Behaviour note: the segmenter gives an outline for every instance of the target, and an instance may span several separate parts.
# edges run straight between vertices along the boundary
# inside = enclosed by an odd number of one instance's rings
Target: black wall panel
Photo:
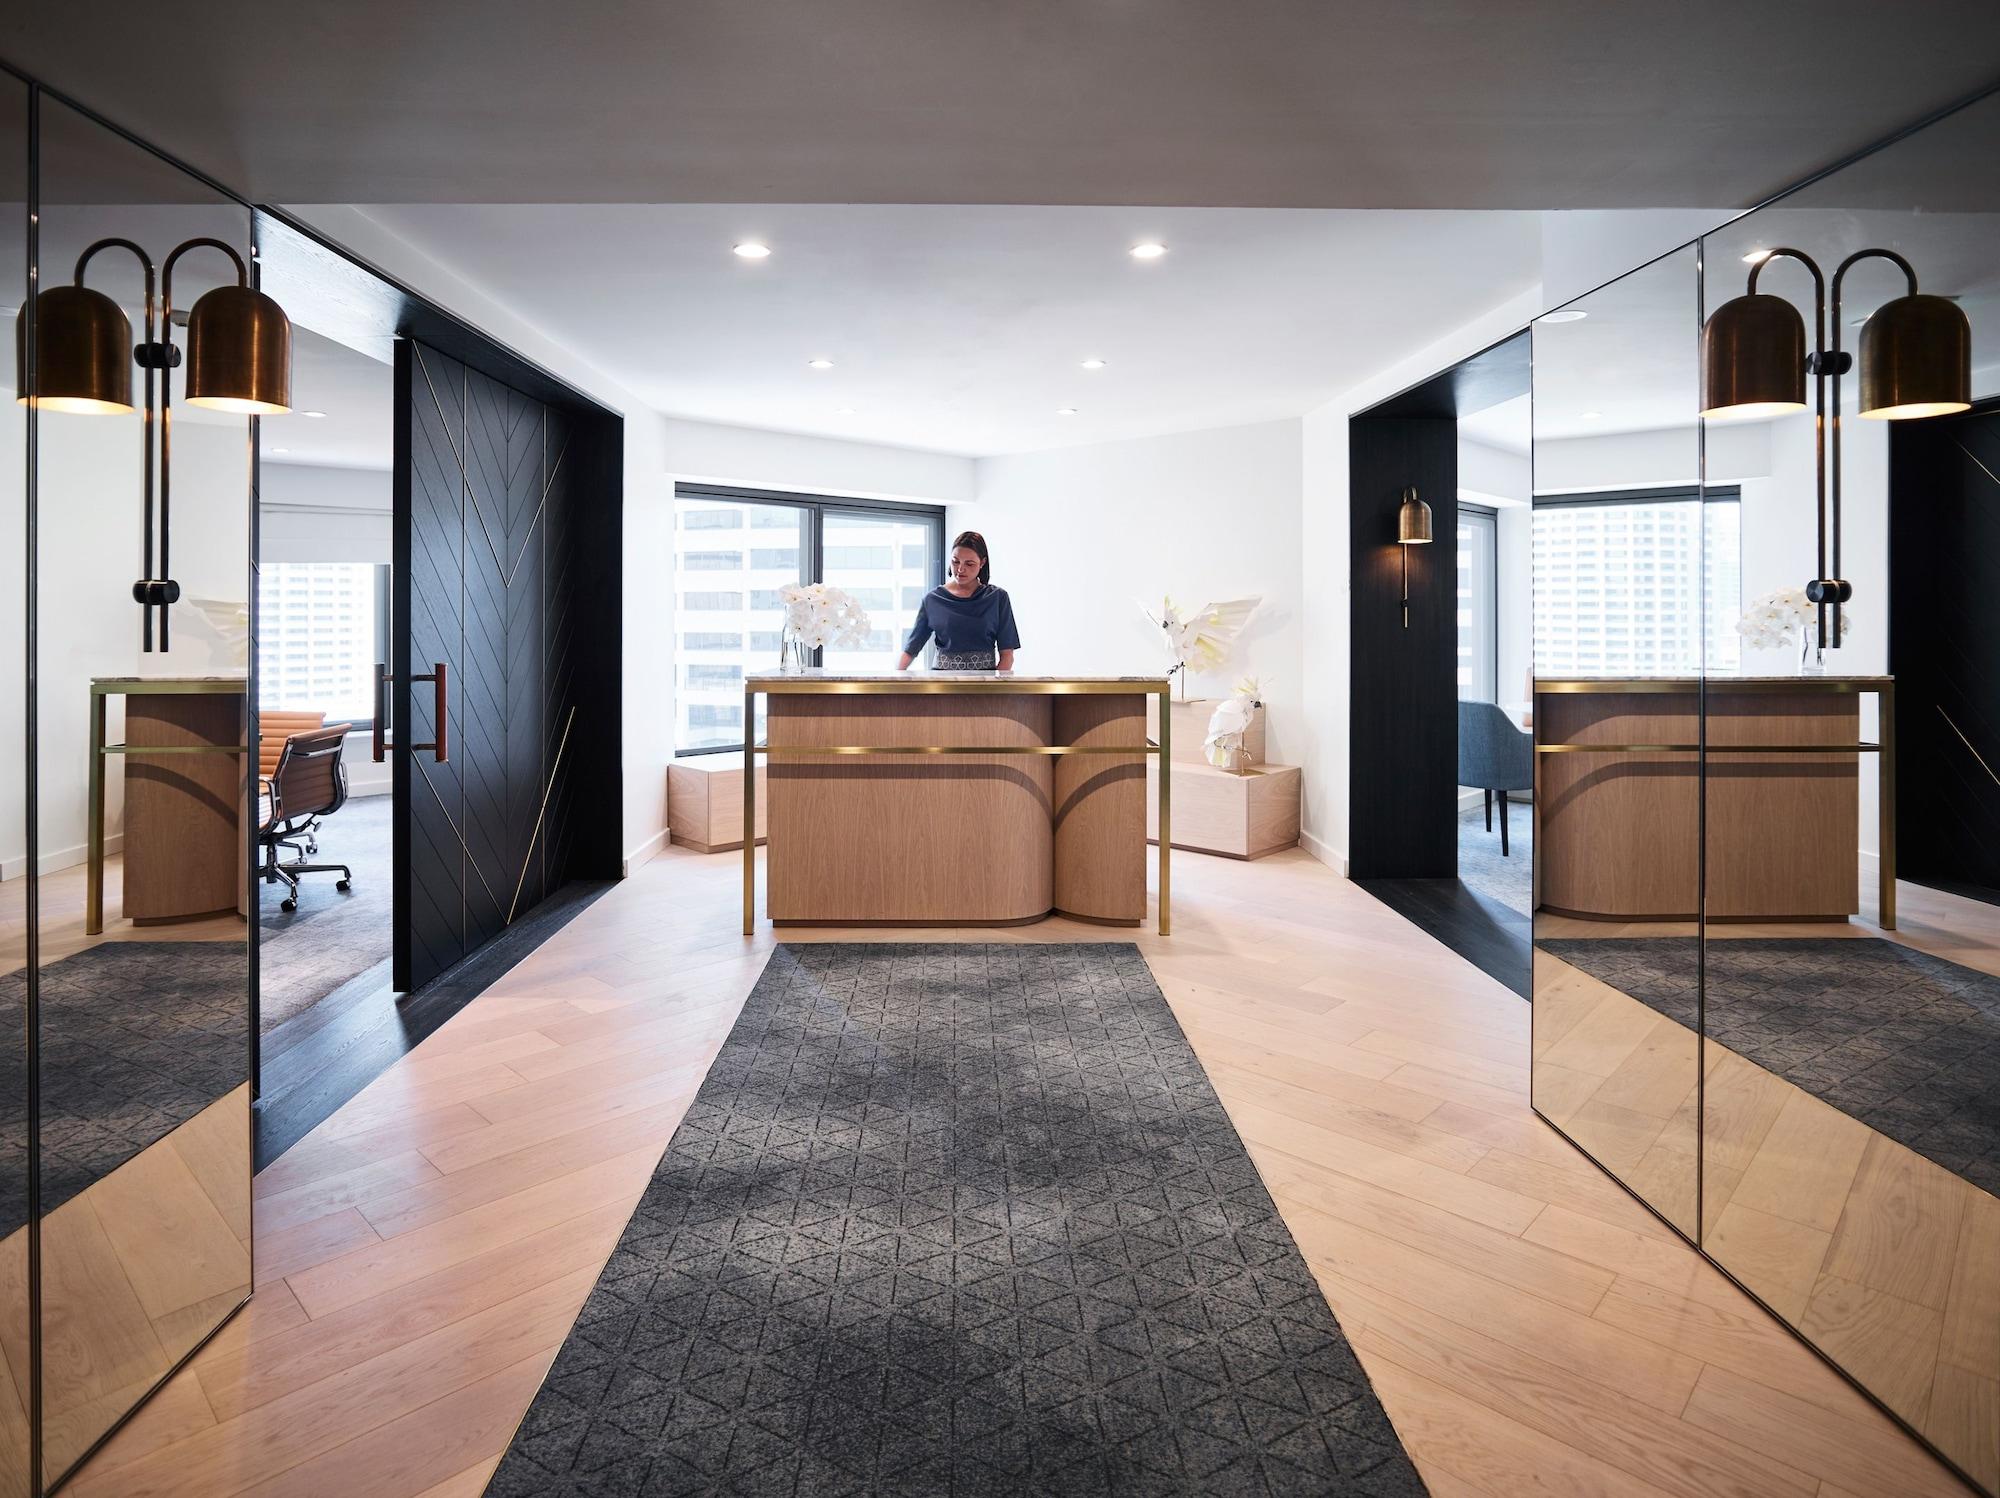
[[[1895,423],[1891,430],[1890,505],[1890,671],[1897,681],[1897,852],[1899,877],[2000,902],[2000,720],[2000,634],[1989,623],[2000,583],[2000,406],[1990,402],[1964,416]]]
[[[1356,416],[1349,429],[1351,610],[1349,859],[1352,878],[1453,878],[1456,874],[1456,530],[1457,420],[1450,416]],[[1395,541],[1402,490],[1412,485],[1432,510],[1434,543],[1408,547],[1410,609],[1406,629],[1402,610],[1403,550]]]

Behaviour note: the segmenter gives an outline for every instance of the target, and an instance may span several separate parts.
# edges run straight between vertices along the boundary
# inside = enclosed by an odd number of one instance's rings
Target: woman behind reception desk
[[[949,579],[924,597],[897,667],[907,671],[925,644],[935,638],[937,646],[935,668],[944,671],[1011,669],[1020,642],[1008,593],[992,584],[989,551],[981,533],[966,530],[955,539],[947,563]]]

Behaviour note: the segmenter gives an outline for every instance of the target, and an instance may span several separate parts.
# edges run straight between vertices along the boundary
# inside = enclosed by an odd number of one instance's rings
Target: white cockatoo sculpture
[[[1246,737],[1261,702],[1261,686],[1256,678],[1245,678],[1237,683],[1231,696],[1219,703],[1210,718],[1204,743],[1204,752],[1209,764],[1239,773],[1245,770]]]
[[[1218,671],[1227,661],[1232,647],[1261,603],[1260,597],[1209,603],[1185,613],[1168,596],[1158,617],[1142,603],[1142,613],[1162,631],[1167,654],[1173,663],[1169,674],[1178,675],[1180,695],[1185,699],[1188,671]]]

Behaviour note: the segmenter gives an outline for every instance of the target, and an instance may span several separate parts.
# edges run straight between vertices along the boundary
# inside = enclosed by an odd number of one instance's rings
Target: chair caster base
[[[297,900],[289,897],[281,901],[280,908],[286,912],[295,912],[297,909]]]
[[[335,887],[337,891],[345,892],[351,890],[351,882],[347,879],[342,879],[337,881]]]

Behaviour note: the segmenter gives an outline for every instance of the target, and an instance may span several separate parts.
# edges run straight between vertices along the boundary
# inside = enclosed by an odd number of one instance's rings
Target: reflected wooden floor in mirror
[[[1711,1041],[1706,1054],[1704,1201],[1707,1249],[1752,1290],[1990,1488],[2000,1488],[2000,1200],[1751,1061]],[[1691,1129],[1695,1097],[1680,1085],[1696,1037],[1672,1020],[1546,952],[1537,952],[1538,1099],[1545,1113],[1657,1203],[1682,1202],[1681,1176],[1660,1169],[1659,1150],[1692,1133],[1669,1126],[1664,1109],[1679,1090],[1678,1116]],[[1845,923],[1716,923],[1708,940],[1882,938],[2000,976],[2000,908],[1906,883],[1899,884],[1900,930],[1886,931],[1865,918]],[[1545,939],[1693,938],[1691,923],[1595,922],[1541,915],[1536,930]],[[1680,1069],[1651,1065],[1662,1052],[1681,1058]]]
[[[1177,856],[1174,937],[1056,922],[1016,930],[865,933],[880,940],[1138,941],[1433,1492],[1711,1494],[1961,1493],[1940,1465],[1527,1109],[1528,1005],[1324,867],[1293,851],[1251,864]],[[610,892],[257,1178],[258,1295],[78,1476],[77,1498],[340,1492],[344,1498],[476,1498],[768,954],[772,933],[739,936],[740,864],[673,849]],[[787,931],[786,940],[851,939],[853,933]]]
[[[44,1223],[44,1462],[50,1474],[67,1467],[233,1307],[249,1290],[250,1202],[243,1186],[250,1125],[248,1084],[220,1099],[46,1215]],[[40,883],[40,958],[44,967],[105,943],[163,941],[244,942],[245,922],[234,914],[143,928],[121,918],[122,858],[114,854],[106,862],[106,930],[95,937],[84,932],[85,875],[81,865],[44,875]],[[0,1325],[0,1441],[26,1443],[26,1232],[18,1229],[0,1242],[0,1303],[20,1314]],[[0,975],[18,973],[25,964],[25,879],[0,882]],[[6,1483],[21,1476],[14,1464],[0,1462],[0,1498],[13,1498]]]

